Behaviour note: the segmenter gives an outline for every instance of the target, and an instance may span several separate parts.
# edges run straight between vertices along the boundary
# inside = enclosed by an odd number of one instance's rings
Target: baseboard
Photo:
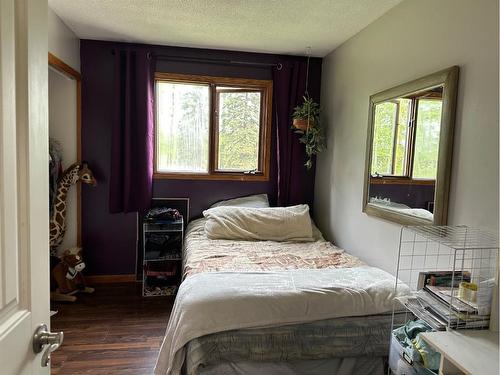
[[[90,284],[97,284],[118,283],[129,283],[136,282],[136,274],[122,274],[120,275],[97,275],[85,276],[86,281]]]

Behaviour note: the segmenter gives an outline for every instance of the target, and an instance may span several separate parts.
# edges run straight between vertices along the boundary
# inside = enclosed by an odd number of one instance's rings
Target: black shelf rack
[[[184,233],[184,225],[183,218],[171,221],[149,220],[143,222],[143,284],[142,293],[144,297],[175,295],[181,280],[182,262],[182,253]]]

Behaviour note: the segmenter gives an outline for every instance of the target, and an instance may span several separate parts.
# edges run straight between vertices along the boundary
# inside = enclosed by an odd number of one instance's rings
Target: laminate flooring
[[[51,320],[51,332],[64,331],[64,342],[60,349],[52,354],[52,375],[79,375],[84,374],[101,375],[152,375],[155,363],[163,338],[175,297],[154,297],[142,298],[141,293],[141,285],[137,283],[97,285],[94,294],[79,294],[76,303],[51,303],[51,309],[59,311]]]

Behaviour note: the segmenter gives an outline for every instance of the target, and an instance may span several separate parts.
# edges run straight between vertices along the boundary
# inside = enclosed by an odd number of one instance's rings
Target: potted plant
[[[311,98],[304,96],[303,98],[304,100],[303,105],[295,107],[292,117],[293,117],[293,127],[298,130],[302,131],[306,131],[307,129],[315,126],[319,119],[320,108],[318,103],[317,103]]]
[[[317,154],[325,149],[325,138],[319,121],[320,109],[319,104],[315,102],[312,98],[304,97],[304,103],[294,109],[293,118],[293,126],[296,130],[295,132],[300,135],[299,142],[305,145],[305,149],[307,157],[305,164],[304,164],[309,171],[313,165],[312,161],[313,155]]]

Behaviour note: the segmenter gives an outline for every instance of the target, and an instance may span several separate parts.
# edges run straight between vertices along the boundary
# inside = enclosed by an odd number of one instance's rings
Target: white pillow
[[[246,207],[261,208],[269,207],[269,203],[267,194],[257,194],[259,195],[254,195],[242,197],[226,200],[220,201],[210,206],[210,208],[226,206]]]
[[[228,206],[211,208],[203,212],[204,217],[207,219],[205,225],[205,233],[209,239],[252,240],[293,241],[298,242],[313,241],[313,234],[308,205],[298,205],[289,207],[277,207],[257,208]]]

